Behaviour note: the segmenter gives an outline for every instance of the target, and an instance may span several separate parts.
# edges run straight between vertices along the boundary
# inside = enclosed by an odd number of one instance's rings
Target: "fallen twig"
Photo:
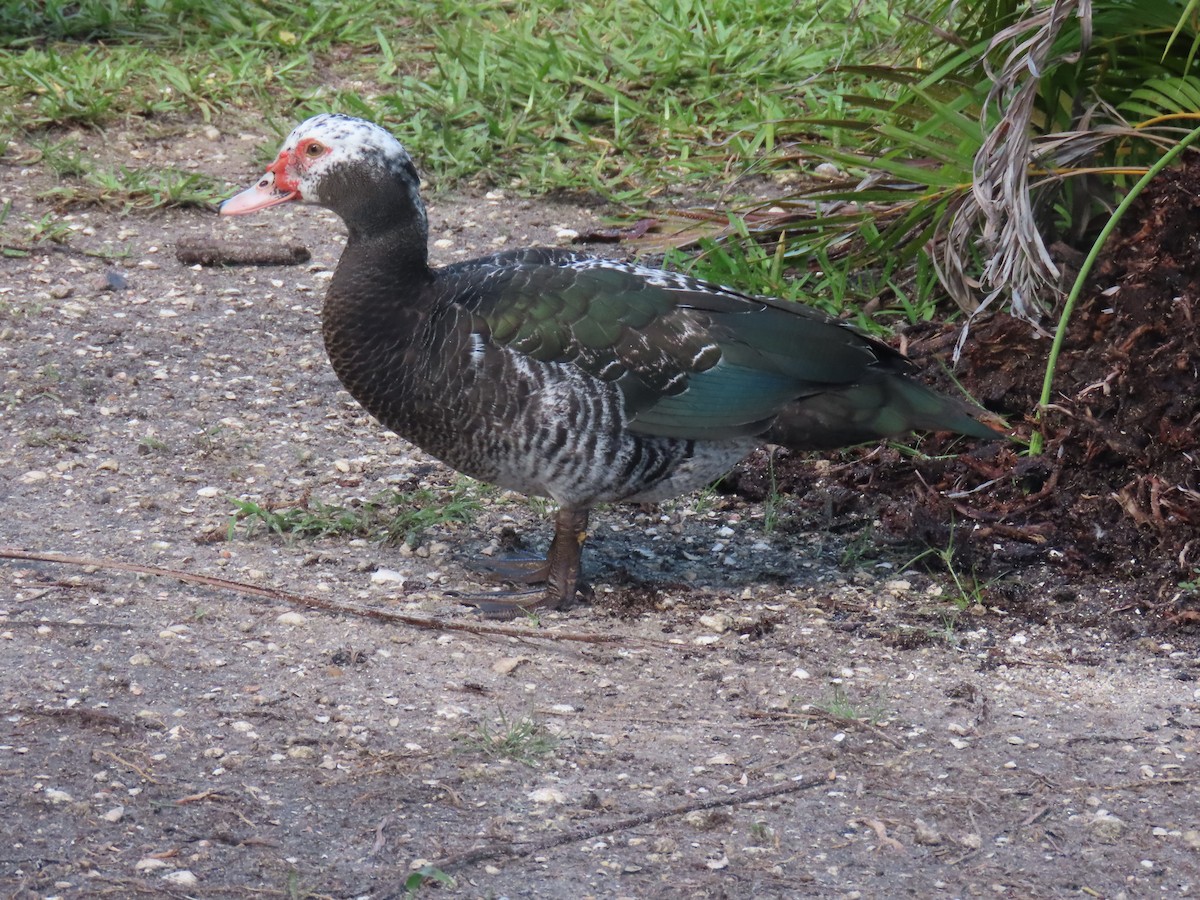
[[[1192,776],[1161,776],[1157,777],[1099,786],[1099,790],[1110,791],[1117,791],[1141,789],[1148,787],[1154,787],[1185,784],[1193,784],[1200,781],[1200,778]]]
[[[77,706],[71,707],[25,708],[19,711],[26,715],[65,718],[75,718],[87,725],[120,732],[130,732],[138,730],[136,726],[108,712]]]
[[[122,766],[134,772],[147,782],[154,784],[160,784],[160,782],[148,772],[135,764],[123,758],[108,750],[96,749],[93,752],[93,758],[100,757],[107,757]]]
[[[847,730],[862,730],[900,750],[905,749],[905,744],[900,740],[889,735],[880,728],[862,720],[838,715],[821,709],[812,708],[796,713],[781,711],[743,710],[741,714],[751,718],[781,721],[792,720],[820,720]]]
[[[294,265],[306,262],[311,258],[310,251],[302,245],[281,243],[271,244],[256,243],[249,244],[206,238],[180,238],[176,244],[176,259],[184,265],[218,266],[227,265]]]
[[[638,642],[669,648],[675,646],[663,641],[617,635],[607,635],[567,632],[536,631],[478,623],[452,622],[375,609],[357,604],[334,601],[187,571],[100,558],[93,558],[27,551],[10,548],[0,548],[0,559],[35,561],[173,578],[186,583],[201,585],[257,598],[340,614],[356,616],[426,629],[523,638],[598,644]]]
[[[651,811],[630,817],[563,832],[544,839],[518,845],[511,842],[499,842],[478,847],[434,862],[433,867],[444,871],[452,867],[461,867],[484,861],[512,857],[523,857],[546,851],[565,844],[580,842],[645,825],[657,821],[698,811],[741,805],[759,800],[814,788],[831,782],[834,778],[834,772],[822,775],[800,777],[781,784],[741,792],[727,797],[711,798]]]
[[[177,805],[184,805],[211,799],[218,800],[223,800],[228,799],[228,793],[217,789],[209,789],[179,798],[175,801]]]
[[[581,234],[572,239],[572,243],[617,243],[628,240],[634,240],[644,237],[649,231],[659,228],[659,220],[652,218],[642,218],[631,226],[623,228],[608,228],[592,230]]]

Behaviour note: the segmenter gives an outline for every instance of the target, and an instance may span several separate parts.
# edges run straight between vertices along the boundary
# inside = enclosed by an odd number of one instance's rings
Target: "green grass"
[[[33,432],[27,435],[24,440],[27,447],[74,447],[87,443],[88,437],[85,433],[59,428],[53,428],[45,432]]]
[[[470,752],[477,752],[493,759],[507,759],[529,766],[535,766],[538,759],[553,752],[559,741],[540,724],[530,717],[523,717],[513,720],[502,714],[496,728],[485,722],[480,724],[473,735],[462,736],[463,750]]]
[[[911,559],[901,569],[902,573],[920,562],[928,560],[935,562],[949,575],[951,580],[946,595],[960,611],[983,606],[988,588],[992,586],[995,580],[984,582],[979,580],[974,570],[968,573],[962,569],[958,562],[959,551],[956,547],[954,526],[952,522],[946,545],[941,547],[930,547]]]
[[[190,123],[214,123],[226,135],[265,129],[263,159],[297,120],[328,109],[365,116],[391,127],[413,152],[436,192],[469,179],[531,194],[559,191],[594,194],[629,205],[710,198],[731,209],[745,208],[738,195],[780,172],[806,181],[818,159],[798,157],[790,146],[828,142],[853,158],[853,137],[813,125],[848,118],[851,105],[885,107],[899,87],[871,71],[901,57],[901,45],[923,32],[886,0],[612,0],[587,5],[556,0],[292,0],[142,0],[12,0],[0,8],[0,134],[42,148],[42,165],[62,181],[42,198],[62,207],[97,205],[129,214],[163,207],[212,204],[229,190],[194,172],[143,169],[94,160],[84,150],[110,130],[135,130],[157,140],[184,140]],[[911,321],[930,317],[931,267],[914,269],[910,256],[857,270],[829,257],[819,240],[798,244],[782,230],[763,249],[748,239],[750,230],[737,219],[725,230],[737,239],[735,249],[707,246],[696,265],[697,274],[760,293],[818,302],[836,314],[854,314],[865,301],[885,297],[890,314]],[[865,229],[858,240],[886,260],[889,237]]]
[[[434,865],[425,865],[410,874],[405,881],[405,897],[414,897],[427,886],[439,885],[453,890],[456,886],[456,880]]]
[[[490,168],[525,189],[565,188],[602,191],[615,200],[641,200],[680,178],[722,183],[798,129],[797,120],[827,106],[827,92],[798,90],[839,59],[846,43],[850,3],[828,2],[799,7],[793,0],[646,0],[592,4],[447,2],[442,5],[444,23],[431,29],[434,46],[428,67],[400,79],[398,89],[384,92],[365,108],[403,122],[410,141],[422,156],[437,160],[443,173],[457,178]]]
[[[138,441],[138,452],[142,454],[161,453],[169,453],[171,448],[162,440],[151,435],[147,434]]]
[[[27,2],[0,12],[0,126],[30,133],[50,127],[102,128],[138,117],[152,122],[168,117],[229,121],[265,117],[281,132],[302,114],[333,108],[388,121],[438,178],[454,180],[479,173],[535,191],[562,188],[600,190],[618,199],[642,199],[681,178],[722,185],[802,131],[805,117],[838,113],[841,93],[857,77],[822,83],[816,76],[868,46],[876,59],[902,21],[882,2],[858,4],[843,0],[796,4],[795,0],[615,0],[594,4],[523,0],[360,0],[346,4],[167,0],[130,4],[106,0]]]
[[[851,699],[841,684],[834,683],[831,687],[828,699],[810,704],[813,708],[839,718],[854,720],[863,720],[871,724],[877,724],[886,714],[886,704],[878,697],[871,698],[868,705],[864,705]]]
[[[84,134],[88,146],[114,128],[177,140],[195,123],[216,123],[224,135],[266,130],[279,137],[304,115],[331,110],[367,116],[393,129],[415,154],[435,191],[469,179],[529,193],[586,192],[632,206],[710,200],[735,218],[716,217],[687,236],[719,236],[733,245],[724,260],[710,246],[696,272],[754,291],[818,302],[836,313],[853,315],[867,302],[884,323],[928,320],[942,291],[929,256],[936,244],[945,281],[970,309],[984,262],[1020,262],[1018,285],[1035,284],[1027,246],[992,248],[970,226],[948,236],[950,216],[965,212],[977,151],[997,128],[998,110],[980,118],[995,77],[981,67],[990,37],[1028,8],[1014,2],[964,5],[935,0],[900,5],[880,0],[395,0],[10,0],[0,5],[0,154],[11,163],[14,145],[60,139],[64,130]],[[1077,110],[1122,110],[1133,124],[1194,114],[1200,83],[1190,71],[1196,38],[1193,5],[1155,0],[1144,4],[1096,4],[1096,39],[1085,59],[1048,66],[1034,116],[998,133],[1055,132],[1089,137]],[[84,165],[51,200],[62,205],[96,203],[126,211],[212,202],[222,190],[187,173],[145,173]],[[1107,162],[1147,164],[1162,153],[1159,145],[1134,133],[1170,140],[1167,131],[1109,128]],[[1076,157],[1035,176],[1068,192],[1090,192]],[[1073,50],[1079,26],[1072,18],[1055,53]],[[1061,220],[1073,205],[1039,194]],[[990,53],[994,69],[1023,36]],[[1104,216],[1102,191],[1082,206]],[[1038,69],[1015,55],[1016,73]],[[834,171],[814,175],[821,159]]]
[[[122,166],[116,169],[98,168],[84,170],[80,178],[61,183],[42,192],[39,196],[60,206],[92,206],[128,211],[137,209],[146,210],[176,207],[207,207],[229,194],[216,180],[203,174],[168,168],[145,169]]]
[[[0,255],[10,257],[21,257],[28,256],[32,248],[41,244],[66,244],[71,233],[70,225],[54,213],[46,213],[37,217],[27,216],[21,224],[16,217],[12,217],[12,204],[11,200],[0,206]]]
[[[260,528],[281,536],[316,538],[344,535],[403,542],[415,546],[425,531],[440,525],[471,522],[480,505],[471,482],[464,479],[448,492],[423,489],[411,491],[385,491],[367,500],[357,501],[344,506],[307,498],[295,506],[272,509],[254,501],[229,498],[235,509],[227,530],[227,536],[231,541],[240,531],[249,536]]]

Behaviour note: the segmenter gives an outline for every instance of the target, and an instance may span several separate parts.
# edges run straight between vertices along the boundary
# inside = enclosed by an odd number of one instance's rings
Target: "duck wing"
[[[459,302],[471,313],[470,330],[486,341],[539,362],[572,364],[595,378],[619,387],[631,430],[660,437],[715,440],[764,435],[780,417],[795,419],[796,404],[815,401],[821,415],[799,417],[803,430],[833,428],[829,436],[797,434],[785,442],[795,445],[828,446],[844,443],[834,414],[843,395],[851,405],[862,396],[887,403],[892,392],[878,390],[877,383],[901,379],[921,395],[962,407],[907,379],[914,367],[894,349],[821,312],[802,305],[750,296],[677,273],[550,249],[518,251],[442,270],[449,279],[472,283],[459,289]],[[858,441],[923,426],[961,430],[958,424],[912,424],[903,415],[890,417],[886,432],[866,425]],[[847,410],[853,419],[872,419],[860,410]]]

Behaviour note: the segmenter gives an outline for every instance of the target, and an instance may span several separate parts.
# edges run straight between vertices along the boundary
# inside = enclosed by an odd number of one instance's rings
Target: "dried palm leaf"
[[[1058,0],[995,34],[989,51],[1009,48],[999,72],[985,62],[986,69],[993,80],[982,114],[983,121],[996,120],[974,160],[972,192],[960,200],[948,221],[943,249],[937,260],[940,278],[960,306],[972,316],[989,307],[998,296],[1009,294],[1012,313],[1038,326],[1054,305],[1044,298],[1059,296],[1059,272],[1038,229],[1030,180],[1033,163],[1072,144],[1062,133],[1037,142],[1033,125],[1042,73],[1050,67],[1077,61],[1091,41],[1091,0]],[[1073,17],[1080,21],[1080,40],[1078,49],[1052,58],[1055,42],[1065,24]],[[967,265],[977,248],[985,258],[979,278],[969,275]],[[1080,134],[1071,150],[1081,152],[1095,136]]]

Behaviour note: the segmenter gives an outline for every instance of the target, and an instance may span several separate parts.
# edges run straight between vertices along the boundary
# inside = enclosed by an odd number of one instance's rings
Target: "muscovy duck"
[[[323,337],[333,368],[348,392],[382,424],[466,475],[526,494],[548,497],[558,504],[554,535],[546,560],[515,561],[496,570],[511,580],[547,584],[539,599],[488,603],[485,607],[567,607],[575,598],[589,511],[599,503],[663,500],[710,483],[765,441],[801,450],[829,449],[917,430],[946,430],[980,438],[1000,437],[967,406],[911,380],[913,366],[901,353],[832,317],[803,305],[749,295],[677,273],[558,249],[520,249],[434,269],[428,264],[426,215],[414,162],[393,134],[370,122],[340,114],[321,114],[295,127],[258,183],[221,204],[222,215],[245,214],[294,200],[325,206],[343,219],[349,237],[323,303]]]

